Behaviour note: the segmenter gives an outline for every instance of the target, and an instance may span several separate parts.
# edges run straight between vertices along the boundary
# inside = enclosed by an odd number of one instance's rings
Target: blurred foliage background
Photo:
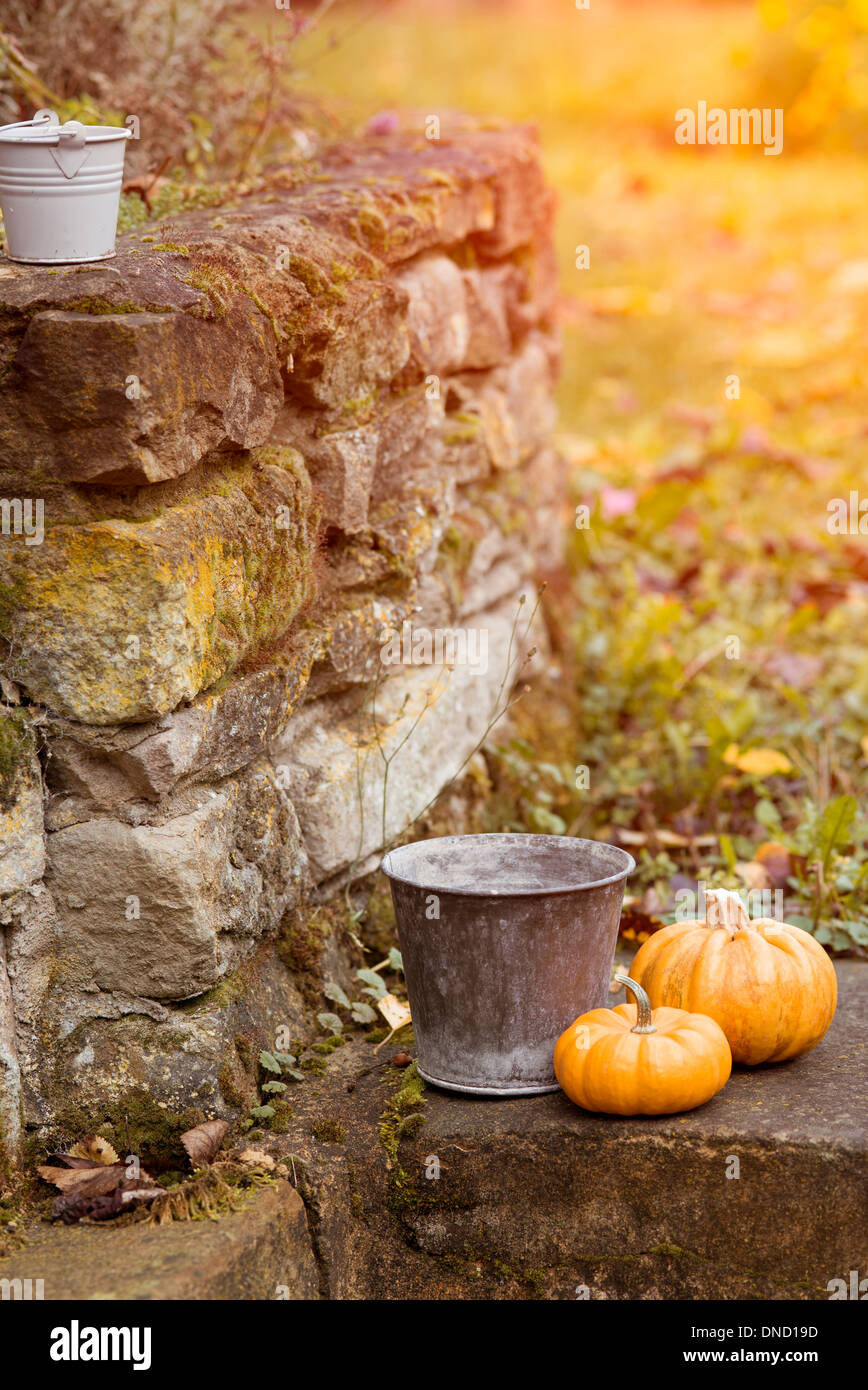
[[[517,705],[509,737],[496,728],[487,755],[491,782],[484,808],[485,825],[612,837],[638,855],[635,932],[640,935],[671,911],[674,893],[699,879],[784,893],[787,912],[838,951],[868,947],[868,827],[863,812],[868,769],[868,554],[864,535],[830,533],[828,504],[861,485],[868,432],[868,253],[864,244],[868,186],[868,0],[663,3],[596,1],[584,12],[568,0],[338,0],[279,8],[270,0],[40,0],[0,0],[0,115],[8,121],[57,103],[62,115],[141,116],[124,216],[127,226],[266,181],[273,162],[314,169],[320,141],[398,107],[439,114],[455,108],[537,122],[559,207],[556,231],[562,278],[562,446],[571,466],[572,505],[567,569],[552,576],[545,605],[560,666]],[[768,158],[757,147],[676,146],[674,112],[702,101],[719,106],[783,107],[784,153]]]

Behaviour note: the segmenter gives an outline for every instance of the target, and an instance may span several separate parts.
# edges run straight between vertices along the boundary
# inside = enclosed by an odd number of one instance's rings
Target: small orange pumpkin
[[[554,1050],[554,1068],[558,1082],[572,1101],[590,1111],[624,1115],[678,1113],[704,1104],[725,1085],[731,1071],[731,1053],[722,1030],[710,1017],[669,1008],[652,1009],[645,991],[630,977],[616,974],[615,978],[635,996],[637,1003],[617,1006],[614,1010],[599,1008],[582,1015],[559,1037]]]
[[[706,1014],[716,1020],[726,1035],[735,1061],[750,1065],[788,1060],[809,1051],[823,1038],[831,1023],[837,1003],[837,980],[831,959],[810,934],[795,926],[766,917],[752,921],[737,895],[724,890],[709,890],[706,895],[706,918],[673,923],[657,932],[641,947],[632,964],[632,973],[646,990],[653,1005],[685,1008]]]

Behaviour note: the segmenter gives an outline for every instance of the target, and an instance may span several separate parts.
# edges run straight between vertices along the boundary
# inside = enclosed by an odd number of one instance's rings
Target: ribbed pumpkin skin
[[[834,1015],[837,1001],[837,980],[831,960],[811,935],[797,927],[771,919],[758,919],[743,928],[711,927],[702,919],[672,924],[653,935],[638,951],[631,966],[631,974],[646,991],[653,1007],[676,1007],[707,1014],[721,1026],[730,1044],[734,1061],[749,1065],[789,1060],[810,1050],[825,1036]]]
[[[630,1032],[637,1020],[636,1004],[623,1004],[613,1010],[595,1009],[578,1018],[558,1039],[553,1057],[556,1079],[572,1101],[587,1110],[620,1115],[679,1113],[703,1104],[725,1085],[731,1070],[731,1052],[721,1029],[710,1018],[664,1007],[653,1012],[654,1033],[644,1034]]]

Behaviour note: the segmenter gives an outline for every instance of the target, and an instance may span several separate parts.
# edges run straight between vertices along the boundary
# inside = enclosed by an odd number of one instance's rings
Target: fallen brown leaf
[[[38,1166],[37,1171],[45,1181],[54,1184],[60,1191],[66,1191],[91,1177],[95,1174],[105,1171],[103,1165],[87,1164],[80,1168],[58,1167],[47,1165]]]
[[[247,1165],[261,1167],[270,1170],[275,1169],[275,1159],[269,1154],[262,1150],[254,1148],[247,1148],[242,1151],[238,1157],[238,1161]]]
[[[53,1169],[46,1166],[39,1169],[40,1175],[57,1186],[65,1196],[74,1193],[88,1197],[105,1195],[131,1182],[150,1184],[153,1180],[147,1173],[141,1172],[137,1178],[131,1179],[127,1177],[128,1169],[124,1161],[111,1165],[101,1165],[88,1170]]]
[[[760,845],[755,853],[755,860],[761,864],[773,888],[783,888],[787,886],[787,882],[793,871],[790,854],[784,845],[770,841]]]
[[[87,1134],[69,1150],[69,1157],[76,1158],[89,1161],[94,1164],[113,1165],[119,1161],[119,1156],[110,1143],[99,1135],[93,1134]]]
[[[143,1183],[139,1180],[126,1180],[109,1193],[90,1193],[83,1191],[85,1184],[80,1184],[70,1191],[58,1197],[52,1206],[52,1217],[67,1224],[74,1224],[82,1220],[97,1221],[108,1220],[130,1209],[134,1205],[149,1202],[165,1194],[165,1189]]]
[[[194,1168],[212,1162],[229,1128],[228,1121],[215,1119],[203,1123],[181,1134],[181,1141]]]

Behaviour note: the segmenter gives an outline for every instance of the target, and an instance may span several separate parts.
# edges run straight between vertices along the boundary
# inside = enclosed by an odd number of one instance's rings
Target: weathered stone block
[[[293,809],[266,764],[259,764],[241,778],[224,781],[215,789],[201,789],[194,810],[148,825],[132,825],[106,816],[70,826],[49,836],[47,881],[57,905],[62,935],[61,955],[83,985],[155,999],[182,999],[205,991],[247,954],[256,938],[275,929],[284,911],[299,895],[306,869]]]
[[[60,828],[65,812],[60,803],[74,797],[78,819],[136,801],[157,801],[173,792],[181,783],[219,780],[243,768],[262,755],[269,740],[281,731],[305,692],[313,664],[327,648],[328,627],[302,631],[290,638],[285,651],[260,669],[237,676],[151,723],[104,727],[83,725],[57,716],[46,721],[47,782],[54,795],[48,809],[49,830]]]
[[[253,464],[232,464],[215,471],[202,498],[170,508],[149,522],[108,521],[48,528],[42,545],[25,550],[18,536],[0,552],[0,592],[8,597],[0,609],[0,633],[11,642],[9,668],[32,698],[73,719],[94,724],[137,722],[165,713],[231,671],[250,650],[285,631],[307,595],[315,529],[309,480],[298,455],[288,451],[267,451]]]
[[[270,750],[276,767],[283,768],[290,795],[297,806],[306,849],[315,878],[319,883],[366,859],[381,845],[383,834],[384,758],[391,758],[386,796],[385,833],[389,841],[402,832],[456,772],[481,738],[491,716],[505,674],[515,603],[478,615],[472,623],[485,662],[445,667],[441,664],[391,667],[377,692],[377,728],[369,716],[360,719],[357,700],[331,696],[302,707]],[[516,676],[526,653],[521,624],[513,651],[512,678]]]
[[[322,411],[301,411],[291,403],[279,414],[272,436],[274,443],[291,445],[302,453],[314,488],[321,504],[323,524],[340,530],[348,535],[365,532],[370,495],[376,467],[378,446],[378,431],[376,422],[340,428],[337,421],[329,420],[336,427],[323,430]]]
[[[45,861],[43,830],[43,794],[40,768],[36,754],[33,732],[23,712],[0,706],[0,896],[27,888],[42,877]]]
[[[5,1149],[7,1154],[13,1158],[18,1158],[21,1136],[21,1087],[12,992],[7,967],[5,933],[0,925],[0,1157]]]
[[[407,321],[411,352],[421,371],[438,374],[451,372],[460,368],[465,362],[470,335],[466,290],[462,273],[453,260],[441,253],[430,253],[411,261],[396,276],[398,284],[406,291],[408,298]]]
[[[269,1301],[278,1298],[294,1301],[319,1299],[319,1275],[303,1200],[291,1184],[280,1178],[276,1184],[261,1187],[242,1210],[223,1215],[219,1221],[186,1221],[157,1228],[143,1222],[131,1228],[42,1225],[28,1232],[27,1250],[4,1262],[4,1277],[28,1279],[34,1266],[39,1267],[45,1300],[66,1302],[122,1298],[140,1301]]]
[[[557,344],[553,338],[539,331],[532,331],[525,338],[520,349],[508,363],[484,373],[465,372],[450,378],[447,385],[447,405],[450,409],[443,429],[447,446],[469,442],[473,444],[472,458],[477,467],[480,440],[493,470],[498,471],[516,468],[549,440],[555,423],[555,408],[552,394],[557,372]],[[458,455],[455,462],[467,464],[467,455]]]
[[[176,477],[191,469],[207,451],[225,445],[248,448],[264,444],[284,395],[272,328],[245,296],[238,296],[223,319],[207,322],[186,313],[86,313],[51,310],[36,314],[29,323],[4,384],[0,407],[0,456],[7,467],[73,481],[118,485],[141,484]]]

